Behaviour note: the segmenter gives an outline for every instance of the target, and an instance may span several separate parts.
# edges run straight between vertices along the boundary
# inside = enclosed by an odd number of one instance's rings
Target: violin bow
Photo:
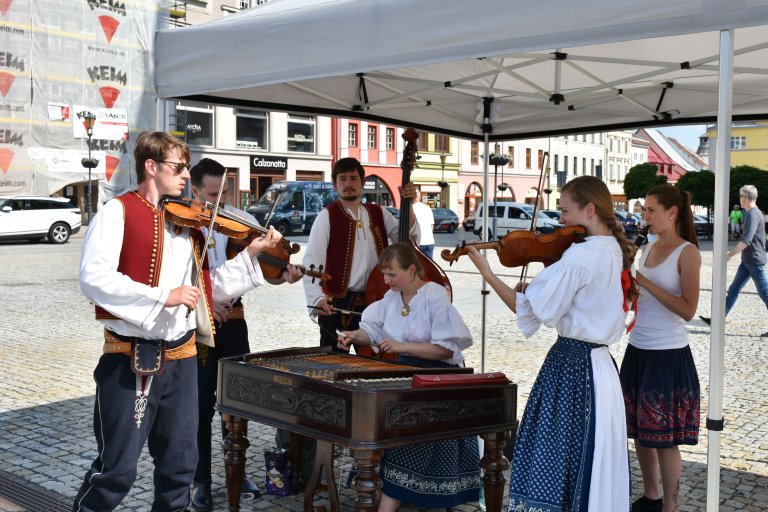
[[[548,166],[549,155],[549,151],[544,151],[540,164],[541,168],[534,207],[531,223],[530,231],[535,232],[538,214],[539,212],[539,205],[543,183],[544,173]],[[528,265],[524,265],[521,271],[520,278],[520,283],[524,283],[527,278],[527,273]]]

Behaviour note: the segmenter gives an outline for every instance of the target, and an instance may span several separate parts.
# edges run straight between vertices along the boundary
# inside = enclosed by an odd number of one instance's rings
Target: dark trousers
[[[318,316],[318,324],[320,327],[320,346],[331,346],[334,352],[345,352],[337,348],[338,338],[336,330],[346,331],[359,329],[360,315],[351,315],[338,313],[326,316]],[[364,308],[363,300],[365,293],[349,291],[345,297],[332,299],[332,306],[344,310],[361,312]]]
[[[215,348],[198,345],[198,355],[197,359],[198,377],[197,387],[198,391],[199,423],[197,431],[197,446],[199,457],[194,477],[195,482],[207,483],[212,481],[211,471],[212,457],[212,431],[211,426],[214,415],[216,398],[218,369],[218,359],[242,355],[250,351],[247,325],[244,319],[235,319],[222,324],[217,324],[215,338]],[[226,437],[227,431],[222,421],[222,438]]]
[[[146,442],[154,463],[154,500],[151,512],[173,512],[185,510],[190,501],[189,490],[197,460],[194,426],[198,424],[197,391],[197,369],[195,357],[167,362],[163,373],[152,378],[140,426],[136,420],[136,376],[129,368],[129,357],[121,354],[108,354],[101,357],[94,373],[96,388],[93,425],[99,454],[92,464],[75,499],[73,512],[101,512],[114,510],[131,488],[137,474],[137,464],[143,447]]]

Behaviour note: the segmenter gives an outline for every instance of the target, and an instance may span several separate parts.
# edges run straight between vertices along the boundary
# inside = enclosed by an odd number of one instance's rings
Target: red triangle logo
[[[113,36],[119,26],[119,21],[109,16],[103,15],[98,17],[99,20],[108,43],[110,43]]]
[[[0,92],[4,98],[13,84],[15,80],[15,76],[13,74],[6,72],[0,72]]]
[[[0,148],[0,168],[4,174],[7,174],[10,167],[11,162],[15,154],[11,149],[5,148]]]
[[[109,86],[105,86],[98,89],[102,97],[103,102],[106,108],[112,108],[114,104],[118,98],[120,94],[119,90],[113,87]]]
[[[4,16],[10,7],[13,2],[13,0],[0,0],[0,13]]]
[[[120,158],[111,155],[107,155],[105,160],[106,170],[106,177],[108,182],[109,182],[117,167],[120,161]]]

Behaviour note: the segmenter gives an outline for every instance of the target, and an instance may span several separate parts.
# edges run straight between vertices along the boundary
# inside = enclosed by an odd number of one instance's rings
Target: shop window
[[[177,113],[183,121],[184,131],[184,139],[187,144],[194,146],[213,146],[214,136],[213,125],[214,127],[214,112],[213,107],[209,106],[203,107],[197,107],[189,105],[177,104]]]
[[[245,149],[268,149],[268,116],[266,112],[238,109],[235,111],[236,117],[236,148]]]
[[[307,116],[289,115],[288,122],[288,152],[311,153],[315,153],[315,118],[311,116]]]

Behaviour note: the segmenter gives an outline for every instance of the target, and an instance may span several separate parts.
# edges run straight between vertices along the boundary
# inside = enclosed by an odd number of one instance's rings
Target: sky
[[[675,138],[695,153],[699,145],[699,137],[706,132],[706,125],[687,125],[683,126],[676,126],[662,127],[656,128],[662,133],[668,137]]]

